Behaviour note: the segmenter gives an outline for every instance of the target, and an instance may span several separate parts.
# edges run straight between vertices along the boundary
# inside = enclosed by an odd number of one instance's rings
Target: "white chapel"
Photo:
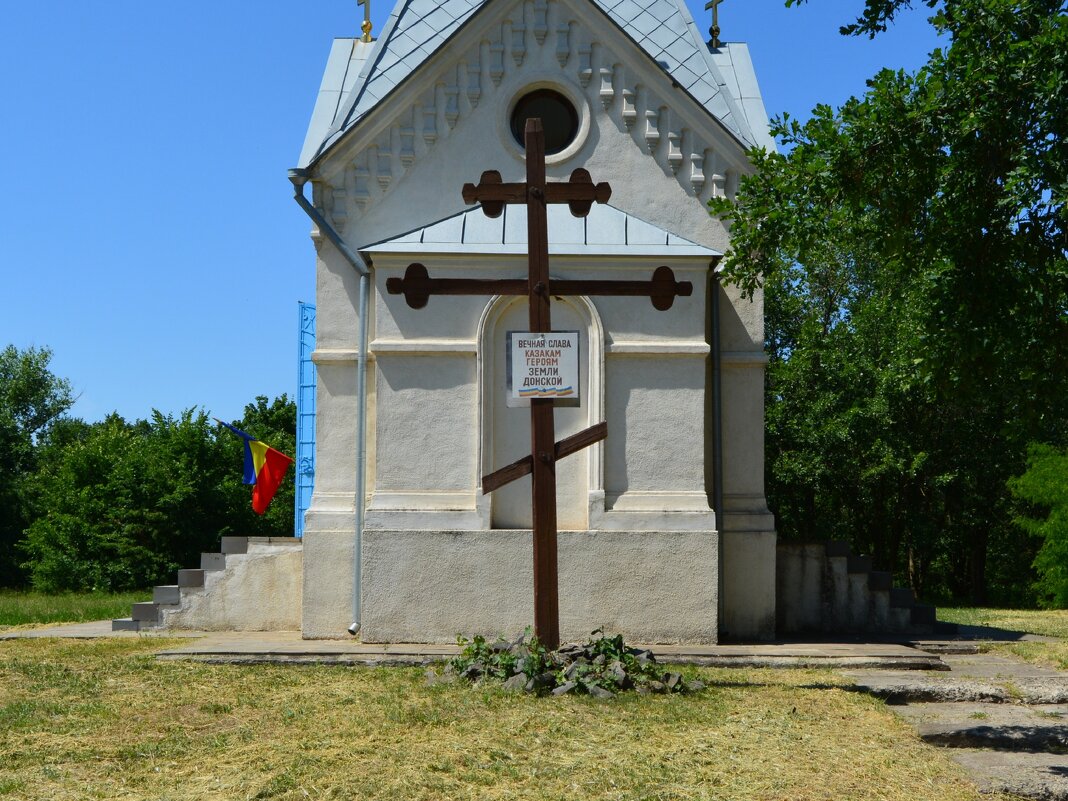
[[[582,219],[563,206],[549,207],[550,274],[555,278],[647,280],[664,264],[695,290],[662,313],[644,297],[578,297],[552,300],[553,329],[579,332],[580,399],[555,410],[558,438],[605,420],[608,438],[561,461],[557,468],[560,622],[563,639],[580,638],[598,626],[644,642],[716,642],[720,637],[761,638],[775,635],[775,535],[763,488],[763,340],[761,299],[744,300],[714,280],[730,232],[706,210],[709,198],[734,192],[752,146],[774,147],[746,45],[705,42],[683,0],[655,0],[645,8],[631,0],[399,0],[378,40],[340,39],[334,41],[299,164],[290,176],[313,219],[317,262],[317,441],[315,487],[304,528],[301,626],[305,637],[338,637],[354,631],[367,642],[452,642],[458,634],[513,634],[530,624],[533,610],[530,477],[484,496],[480,478],[530,452],[530,412],[508,401],[506,334],[527,329],[525,299],[514,297],[432,297],[424,309],[412,309],[384,287],[416,262],[438,278],[524,278],[527,252],[525,206],[509,206],[495,219],[464,203],[460,188],[491,169],[513,182],[524,175],[523,123],[537,116],[545,128],[548,180],[565,180],[578,166],[611,185],[611,199]]]
[[[764,492],[763,297],[745,298],[716,279],[730,231],[706,209],[710,197],[733,197],[753,147],[774,148],[746,45],[704,40],[683,0],[653,0],[645,9],[632,0],[399,0],[380,36],[338,39],[333,44],[298,165],[289,171],[295,200],[309,217],[316,256],[315,382],[314,484],[299,538],[222,537],[221,553],[207,554],[112,627],[301,632],[304,639],[358,639],[365,643],[451,643],[459,635],[514,636],[535,622],[534,544],[549,541],[544,524],[532,532],[531,475],[500,486],[521,459],[555,483],[558,579],[537,593],[543,621],[547,587],[557,587],[560,640],[582,640],[597,628],[634,642],[694,644],[816,636],[899,637],[934,631],[937,613],[844,542],[779,542]],[[508,342],[523,340],[548,295],[552,337],[568,344],[571,394],[552,401],[556,454],[533,462],[530,400],[515,391],[517,359]],[[528,168],[524,130],[536,118],[544,132],[546,187],[530,218],[533,241],[547,229],[547,283],[528,271],[528,232],[527,205],[464,192],[494,170],[497,186],[521,187]],[[602,189],[586,217],[547,199],[583,171]],[[667,308],[658,293],[606,294],[603,287],[648,283],[670,271],[674,288]]]

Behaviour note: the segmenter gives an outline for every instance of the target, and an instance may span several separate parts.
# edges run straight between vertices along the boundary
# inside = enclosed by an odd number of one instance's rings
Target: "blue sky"
[[[187,0],[183,2],[36,0],[0,5],[0,151],[3,155],[5,189],[0,195],[0,345],[46,346],[54,350],[53,371],[71,380],[79,399],[72,413],[93,421],[115,410],[128,419],[199,406],[225,419],[235,419],[256,395],[295,394],[297,301],[314,301],[314,256],[307,219],[294,202],[285,171],[296,164],[332,38],[355,35],[363,13],[353,0]],[[804,118],[816,103],[841,104],[881,67],[916,69],[936,43],[922,8],[904,15],[893,30],[874,41],[839,36],[837,29],[860,13],[861,0],[820,0],[788,10],[781,0],[725,0],[719,9],[723,40],[749,42],[768,112]],[[372,0],[376,35],[392,6]],[[703,1],[690,4],[701,30],[711,24]]]

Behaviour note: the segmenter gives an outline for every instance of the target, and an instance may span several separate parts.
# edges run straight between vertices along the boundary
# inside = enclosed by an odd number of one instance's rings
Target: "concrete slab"
[[[950,671],[942,674],[918,673],[896,670],[852,670],[843,672],[855,681],[858,689],[886,699],[896,713],[914,726],[919,736],[931,744],[948,748],[948,755],[964,767],[983,792],[1002,792],[1033,799],[1068,799],[1068,677],[1066,673],[993,654],[953,652],[951,647],[940,651]]]
[[[1068,767],[1064,756],[1059,754],[1024,752],[963,749],[953,749],[948,755],[964,767],[976,782],[982,792],[1000,792],[1047,801],[1068,801]]]
[[[352,640],[303,639],[299,631],[243,632],[218,632],[163,630],[133,632],[111,631],[111,621],[35,628],[15,629],[0,632],[0,639],[56,637],[79,638],[152,636],[190,638],[188,645],[163,651],[158,656],[165,659],[192,659],[223,662],[270,662],[422,665],[444,660],[459,652],[457,645],[397,644],[370,644]],[[917,670],[946,670],[947,666],[939,657],[902,644],[890,643],[779,643],[717,645],[713,646],[647,645],[661,662],[731,667],[814,667],[881,668],[901,672]]]
[[[158,655],[164,659],[192,659],[221,662],[268,662],[423,665],[447,659],[460,651],[455,645],[398,644],[368,644],[350,640],[303,640],[298,632],[229,632],[211,634],[179,648],[163,651]],[[661,662],[733,667],[833,667],[880,664],[898,669],[945,669],[939,658],[904,646],[892,644],[805,644],[801,643],[715,646],[649,646]]]
[[[1068,705],[1038,705],[963,703],[918,703],[895,708],[896,712],[915,727],[920,737],[931,744],[955,748],[979,748],[1041,752],[1068,753]]]
[[[845,673],[856,682],[859,689],[885,699],[892,704],[927,702],[964,702],[1046,704],[1068,704],[1068,675],[1054,670],[991,654],[973,654],[963,655],[943,654],[942,659],[951,670],[946,674],[920,674],[910,671],[866,670],[849,671]]]

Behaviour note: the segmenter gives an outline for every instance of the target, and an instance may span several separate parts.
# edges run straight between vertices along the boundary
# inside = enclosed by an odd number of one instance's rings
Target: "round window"
[[[514,107],[511,118],[511,129],[513,136],[521,147],[525,146],[524,136],[526,120],[532,118],[541,118],[545,140],[545,154],[550,155],[561,152],[573,142],[579,131],[579,116],[571,102],[559,92],[549,89],[538,89],[527,94],[520,98]]]

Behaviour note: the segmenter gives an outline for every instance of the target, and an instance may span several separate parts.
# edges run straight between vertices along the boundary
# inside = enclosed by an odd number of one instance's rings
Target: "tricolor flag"
[[[252,508],[258,514],[264,514],[282,481],[287,470],[293,459],[235,427],[215,418],[220,423],[244,440],[244,483],[253,485],[252,500]]]

